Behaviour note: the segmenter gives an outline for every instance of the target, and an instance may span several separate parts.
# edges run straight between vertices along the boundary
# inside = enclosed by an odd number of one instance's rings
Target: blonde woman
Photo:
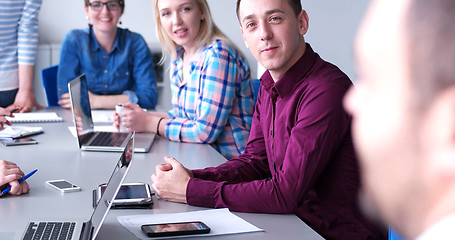
[[[153,3],[157,34],[165,54],[169,54],[171,59],[170,70],[170,77],[172,96],[172,109],[167,112],[145,112],[136,105],[130,103],[123,105],[133,111],[124,111],[121,117],[123,126],[129,131],[144,131],[156,133],[173,141],[200,143],[210,143],[213,147],[227,158],[235,157],[242,153],[248,139],[254,108],[253,92],[250,86],[250,72],[246,61],[242,55],[226,36],[219,30],[213,22],[207,2],[203,0],[154,0]],[[120,123],[117,115],[114,124],[118,128]]]

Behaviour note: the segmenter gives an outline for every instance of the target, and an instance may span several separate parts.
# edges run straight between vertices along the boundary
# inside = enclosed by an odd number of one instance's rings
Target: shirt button
[[[105,85],[104,84],[104,88],[107,88],[109,86]]]
[[[109,72],[106,70],[104,70],[104,73],[107,74]]]

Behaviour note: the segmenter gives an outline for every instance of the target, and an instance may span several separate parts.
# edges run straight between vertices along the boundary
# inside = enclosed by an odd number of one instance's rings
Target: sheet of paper
[[[115,110],[93,110],[91,111],[92,117],[92,119],[94,123],[112,123],[113,121],[113,112],[114,114]]]
[[[217,209],[200,211],[166,214],[149,214],[137,215],[121,216],[117,217],[119,223],[126,228],[137,237],[141,239],[150,239],[141,229],[141,225],[145,224],[177,222],[194,221],[202,221],[211,228],[210,234],[205,234],[197,235],[198,237],[209,236],[244,233],[251,232],[259,232],[265,230],[260,229],[237,216],[233,214],[227,209]],[[189,237],[192,236],[174,236],[172,237],[163,237],[158,239]]]

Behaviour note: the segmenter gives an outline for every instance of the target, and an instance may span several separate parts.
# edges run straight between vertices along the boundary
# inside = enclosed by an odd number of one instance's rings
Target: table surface
[[[16,162],[26,174],[36,168],[40,169],[27,181],[32,189],[28,194],[20,196],[7,195],[0,198],[0,239],[20,239],[27,225],[30,220],[77,220],[88,221],[93,211],[92,202],[92,191],[101,183],[107,182],[121,153],[109,152],[95,152],[81,151],[78,147],[75,139],[67,128],[72,125],[71,111],[58,108],[50,108],[43,111],[54,111],[64,118],[65,122],[17,124],[17,125],[40,126],[44,127],[44,133],[33,137],[40,142],[35,145],[0,147],[0,159]],[[135,153],[133,163],[125,182],[146,182],[151,184],[150,176],[155,172],[155,166],[163,161],[165,155],[177,158],[186,168],[193,169],[219,165],[227,160],[209,145],[171,142],[164,138],[157,137],[149,153]],[[264,232],[217,236],[209,237],[215,239],[323,239],[296,216],[291,214],[257,214],[233,212],[238,216],[256,226],[265,230]],[[208,209],[176,203],[167,202],[154,196],[154,204],[153,209],[111,209],[101,229],[97,239],[138,239],[117,221],[117,216],[140,214],[173,213],[202,210]],[[82,191],[63,194],[45,185],[46,180],[65,179],[81,187]]]

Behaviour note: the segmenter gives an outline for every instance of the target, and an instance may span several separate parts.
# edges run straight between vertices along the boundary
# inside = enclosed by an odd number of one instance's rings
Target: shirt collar
[[[183,59],[184,49],[183,47],[179,45],[178,47],[177,45],[176,54],[176,58],[175,62],[178,63],[183,63]]]
[[[103,50],[104,51],[99,44],[96,38],[93,30],[93,26],[91,26],[89,27],[91,42],[94,44],[91,44],[91,50],[92,52],[99,51]],[[117,32],[116,39],[114,43],[113,47],[111,51],[112,52],[117,49],[118,51],[122,51],[124,49],[120,48],[119,42],[120,36],[122,33],[122,32],[120,28],[117,28]]]
[[[200,55],[205,51],[206,47],[197,50],[194,54],[190,60],[190,66],[191,64],[190,73],[197,67],[198,63],[199,62],[200,62],[203,57],[198,55]],[[175,64],[176,66],[180,64],[182,65],[182,69],[183,67],[183,55],[185,51],[183,47],[180,45],[179,45],[176,50],[177,55],[176,56]]]
[[[275,84],[268,70],[262,75],[261,80],[261,84],[269,94],[273,98],[276,100],[277,96],[283,97],[292,92],[296,84],[302,80],[303,78],[313,66],[315,64],[317,55],[313,50],[310,45],[311,44],[306,43],[306,49],[304,54]]]
[[[205,52],[206,47],[205,47],[198,49],[194,54],[190,60],[191,63],[194,64],[194,62],[200,61],[201,58],[197,55],[200,55],[204,50]],[[176,50],[177,56],[176,54],[177,59],[175,60],[183,61],[183,55],[185,51],[185,49],[180,45],[178,45]]]

